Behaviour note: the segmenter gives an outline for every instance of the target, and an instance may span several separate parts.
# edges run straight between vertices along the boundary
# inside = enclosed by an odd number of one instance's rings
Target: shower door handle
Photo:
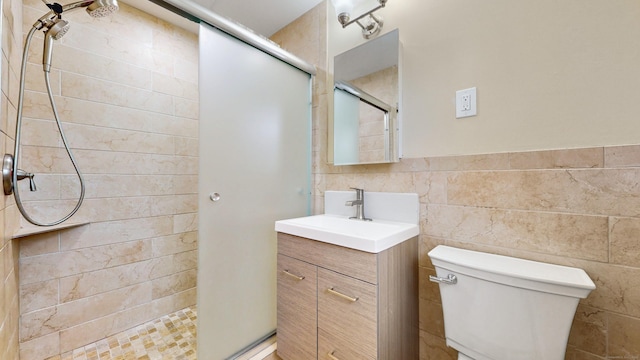
[[[221,195],[219,194],[220,193],[214,192],[210,194],[209,197],[211,201],[216,202],[220,200],[221,199]]]

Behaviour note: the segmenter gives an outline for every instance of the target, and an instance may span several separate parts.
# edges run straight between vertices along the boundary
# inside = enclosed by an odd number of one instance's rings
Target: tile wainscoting
[[[456,359],[457,353],[445,345],[441,303],[437,284],[428,282],[428,276],[436,273],[426,253],[439,244],[583,268],[596,283],[597,289],[579,305],[570,336],[566,360],[602,360],[617,357],[640,358],[640,207],[640,146],[619,146],[578,149],[407,159],[396,164],[349,167],[322,167],[316,177],[316,197],[322,197],[325,190],[347,190],[351,187],[363,188],[369,191],[418,192],[421,202],[420,304],[421,359]]]

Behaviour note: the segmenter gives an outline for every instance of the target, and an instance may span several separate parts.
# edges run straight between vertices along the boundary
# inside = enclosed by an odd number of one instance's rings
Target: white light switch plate
[[[477,114],[476,88],[474,87],[472,88],[456,91],[456,118],[461,118],[466,117],[478,115]]]

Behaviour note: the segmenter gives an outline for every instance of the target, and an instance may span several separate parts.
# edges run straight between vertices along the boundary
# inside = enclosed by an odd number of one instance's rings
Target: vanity
[[[285,360],[324,359],[328,360],[365,359],[407,360],[419,358],[418,311],[418,199],[416,194],[370,193],[366,195],[371,207],[366,209],[373,222],[349,219],[352,209],[345,207],[344,203],[354,197],[354,192],[326,192],[325,194],[325,214],[278,221],[275,228],[278,233],[277,317],[278,355]],[[402,204],[406,210],[394,211],[398,207],[389,204]]]

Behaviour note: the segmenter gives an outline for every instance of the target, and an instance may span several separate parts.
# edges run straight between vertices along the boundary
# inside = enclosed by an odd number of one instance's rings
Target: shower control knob
[[[215,192],[209,195],[210,200],[214,202],[215,202],[219,201],[221,197],[219,193]]]

